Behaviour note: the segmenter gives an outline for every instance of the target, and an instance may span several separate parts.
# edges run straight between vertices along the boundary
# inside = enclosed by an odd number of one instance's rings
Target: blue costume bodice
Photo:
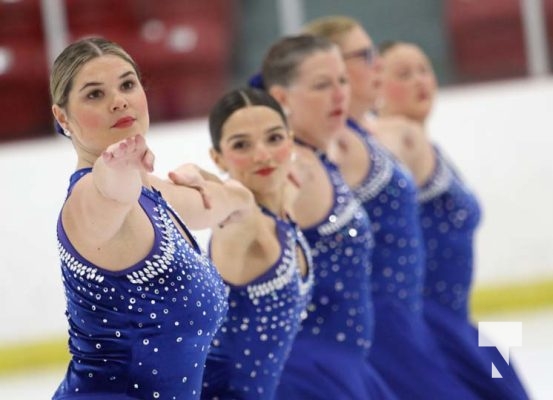
[[[477,199],[471,191],[463,182],[458,174],[436,148],[436,165],[433,175],[420,190],[419,194],[421,223],[425,238],[427,274],[424,291],[425,296],[447,307],[466,318],[468,314],[468,301],[473,271],[473,258],[474,234],[480,220],[481,212]]]
[[[318,150],[312,148],[325,169],[333,191],[332,206],[322,222],[302,230],[312,249],[315,277],[315,283],[312,301],[308,307],[308,316],[303,322],[284,370],[277,394],[277,399],[298,400],[350,399],[354,400],[377,399],[387,399],[392,400],[396,398],[378,372],[365,360],[373,344],[374,312],[370,286],[372,269],[371,256],[374,244],[368,215],[345,182],[337,166]]]
[[[356,196],[361,201],[371,220],[375,244],[372,259],[373,266],[372,291],[374,301],[391,301],[403,305],[412,312],[422,313],[422,293],[424,278],[424,249],[418,214],[417,189],[410,172],[403,167],[374,140],[371,136],[352,120],[348,120],[348,125],[361,139],[367,148],[371,162],[369,172],[365,178],[354,190]]]
[[[119,272],[108,271],[91,263],[82,257],[67,238],[60,215],[57,228],[60,259],[67,306],[66,313],[69,325],[69,348],[72,356],[65,379],[56,392],[53,399],[87,399],[98,398],[121,399],[192,399],[200,397],[203,369],[210,343],[227,309],[226,295],[222,280],[208,258],[202,254],[184,224],[158,192],[143,187],[139,200],[140,205],[152,223],[155,238],[151,251],[143,260]],[[88,168],[74,172],[71,178],[69,193],[76,181],[92,170]],[[191,245],[179,231],[170,215],[176,219],[192,241]]]
[[[330,341],[366,353],[371,346],[374,320],[370,291],[371,267],[370,259],[373,246],[373,240],[370,229],[370,222],[365,212],[343,179],[336,165],[321,153],[317,153],[328,174],[334,193],[332,207],[323,222],[302,230],[311,247],[315,273],[315,284],[312,302],[308,305],[308,316],[303,322],[299,337]]]
[[[229,311],[221,327],[213,339],[212,346],[207,358],[202,399],[272,399],[284,365],[289,353],[310,299],[313,283],[313,271],[309,247],[302,233],[293,222],[286,221],[263,209],[264,213],[275,219],[277,236],[281,250],[280,257],[266,272],[248,284],[238,286],[227,283],[227,290],[229,294]],[[299,270],[297,256],[298,245],[300,247],[307,263],[308,272],[306,277],[302,277]]]
[[[420,225],[416,186],[412,176],[395,158],[377,143],[370,134],[350,119],[347,124],[361,139],[365,145],[371,161],[369,173],[354,192],[371,218],[375,244],[373,255],[372,295],[375,312],[375,327],[374,344],[367,359],[381,374],[400,400],[405,398],[414,399],[443,398],[466,400],[476,398],[448,368],[447,361],[424,318],[423,309],[423,288],[425,276],[425,263],[424,242]]]
[[[495,347],[480,347],[478,330],[470,323],[468,306],[473,272],[474,253],[474,234],[481,217],[481,212],[477,199],[439,149],[435,147],[436,164],[432,175],[419,191],[420,215],[426,246],[426,264],[427,272],[424,293],[424,316],[436,337],[453,371],[466,382],[479,398],[514,400],[525,400],[529,398],[516,372],[513,360],[508,364]],[[501,375],[501,379],[494,379],[491,373],[492,363]]]

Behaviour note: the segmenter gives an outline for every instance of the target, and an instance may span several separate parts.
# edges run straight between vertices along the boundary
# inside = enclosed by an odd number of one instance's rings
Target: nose
[[[114,95],[113,101],[111,106],[111,110],[112,112],[126,109],[128,107],[128,103],[126,98],[122,94],[118,93]]]
[[[270,157],[270,153],[267,148],[263,143],[258,143],[255,148],[254,155],[253,157],[255,162],[263,162],[267,161]]]
[[[333,99],[335,103],[340,103],[345,100],[347,88],[347,84],[338,81],[334,88],[333,93]]]

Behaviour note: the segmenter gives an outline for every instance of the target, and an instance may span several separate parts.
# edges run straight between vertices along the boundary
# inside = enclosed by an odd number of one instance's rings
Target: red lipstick
[[[275,169],[276,168],[269,167],[265,167],[267,168],[263,168],[256,171],[255,174],[263,176],[267,176],[271,174]]]
[[[122,117],[111,127],[116,128],[125,128],[129,127],[134,123],[135,119],[136,118],[128,117]]]

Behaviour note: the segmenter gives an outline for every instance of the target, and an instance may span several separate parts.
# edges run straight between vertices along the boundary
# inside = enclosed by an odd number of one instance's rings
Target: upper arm
[[[217,227],[212,230],[212,235],[210,243],[210,252],[212,261],[225,280],[232,282],[239,281],[243,274],[243,270],[246,266],[245,262],[249,250],[253,244],[263,232],[264,222],[263,215],[257,207],[238,219],[230,222],[222,227]]]
[[[99,192],[93,180],[92,174],[87,174],[76,183],[62,210],[62,222],[67,233],[78,241],[84,239],[92,246],[96,245],[100,245],[112,239],[121,229],[132,208],[136,203],[123,203],[107,198]]]

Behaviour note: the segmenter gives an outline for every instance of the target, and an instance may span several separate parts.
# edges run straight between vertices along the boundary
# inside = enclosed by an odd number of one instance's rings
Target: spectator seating
[[[523,27],[519,0],[448,0],[446,4],[446,25],[450,35],[451,43],[451,50],[458,75],[461,81],[473,81],[524,76],[527,71]]]
[[[64,0],[70,41],[92,35],[102,35],[121,44],[134,57],[141,68],[150,106],[150,118],[152,122],[204,116],[228,85],[234,24],[235,0]],[[0,141],[52,133],[52,124],[48,86],[48,69],[41,14],[41,0],[0,0],[0,120]]]
[[[48,87],[48,69],[42,30],[42,23],[40,9],[40,0],[0,0],[0,141],[4,141],[32,137],[48,132],[52,125]]]

